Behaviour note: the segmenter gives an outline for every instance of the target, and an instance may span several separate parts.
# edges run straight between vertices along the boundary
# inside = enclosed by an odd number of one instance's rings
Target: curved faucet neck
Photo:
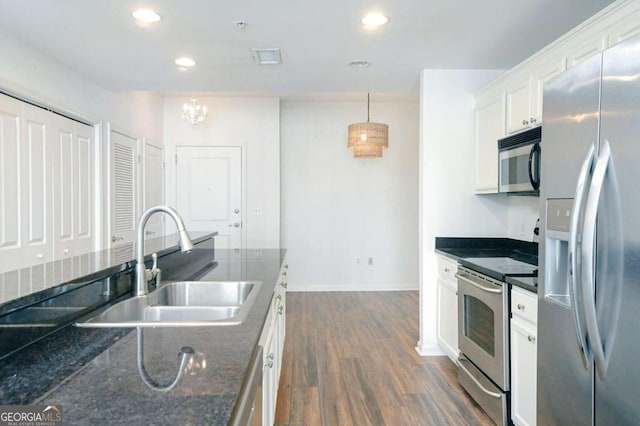
[[[176,210],[168,206],[161,205],[152,207],[145,211],[138,220],[137,229],[136,258],[134,292],[136,297],[147,294],[147,287],[146,268],[144,262],[145,227],[151,216],[159,212],[163,212],[169,215],[174,221],[178,229],[182,251],[188,251],[192,249],[193,245],[186,231],[184,223],[181,217]]]

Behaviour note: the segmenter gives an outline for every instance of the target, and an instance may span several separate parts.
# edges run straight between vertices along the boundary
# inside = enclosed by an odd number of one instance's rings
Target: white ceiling
[[[420,70],[427,68],[510,68],[608,5],[613,0],[372,0],[326,0],[313,2],[298,0],[141,0],[0,0],[0,34],[17,39],[40,50],[56,60],[110,90],[199,91],[280,94],[342,92],[417,93]],[[250,50],[255,47],[280,47],[284,63],[276,66],[257,66]],[[129,12],[140,7],[151,7],[163,17],[162,21],[144,28],[135,23]],[[365,30],[359,22],[363,14],[375,10],[384,12],[390,19],[389,23],[376,31]],[[189,71],[179,71],[173,63],[174,58],[187,55],[195,59],[198,65]],[[373,66],[363,69],[349,68],[347,63],[355,60],[368,60]],[[234,25],[237,20],[248,21],[248,26],[242,30]]]

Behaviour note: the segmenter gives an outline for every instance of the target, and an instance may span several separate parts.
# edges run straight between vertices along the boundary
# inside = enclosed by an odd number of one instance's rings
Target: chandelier
[[[370,122],[370,96],[368,92],[367,97],[367,122],[363,123],[357,123],[349,125],[348,130],[348,148],[354,148],[354,158],[378,158],[382,157],[382,149],[388,148],[388,125],[380,123],[374,123]]]
[[[193,98],[190,101],[183,104],[182,113],[182,118],[191,124],[195,127],[197,124],[202,122],[206,119],[207,115],[207,106],[197,105],[197,99]]]

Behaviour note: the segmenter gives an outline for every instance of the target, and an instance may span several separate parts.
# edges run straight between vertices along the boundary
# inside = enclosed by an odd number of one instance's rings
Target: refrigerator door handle
[[[605,177],[609,164],[611,155],[609,143],[605,140],[600,147],[600,153],[596,162],[585,210],[584,226],[582,250],[582,271],[584,278],[582,288],[582,298],[584,302],[585,316],[590,345],[599,377],[604,380],[607,367],[601,336],[597,320],[595,293],[595,263],[597,216]]]
[[[585,332],[583,331],[580,307],[578,301],[579,296],[578,287],[581,283],[581,277],[577,254],[578,250],[578,245],[579,227],[582,208],[585,197],[585,189],[589,173],[593,165],[595,152],[595,144],[590,144],[588,151],[579,173],[574,200],[571,218],[569,245],[569,281],[570,279],[569,291],[574,319],[579,349],[584,368],[588,370],[589,366],[589,358]]]

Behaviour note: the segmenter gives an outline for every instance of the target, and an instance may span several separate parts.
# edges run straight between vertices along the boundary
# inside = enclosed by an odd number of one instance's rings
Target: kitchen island
[[[234,251],[211,250],[210,256],[216,260],[215,265],[201,275],[200,280],[230,281],[261,281],[259,292],[244,323],[236,326],[180,327],[150,327],[142,329],[82,329],[69,325],[1,361],[0,370],[3,379],[0,394],[1,403],[19,403],[55,405],[62,408],[64,422],[70,424],[192,424],[227,425],[231,420],[252,360],[258,350],[258,342],[269,311],[285,254],[284,250],[267,249]],[[178,355],[183,347],[191,347],[195,352],[185,374],[174,388],[165,392],[155,390],[145,384],[138,372],[137,363],[137,335],[141,331],[144,337],[144,367],[151,378],[161,384],[170,383],[176,375],[178,367]],[[179,280],[188,278],[194,272],[184,268],[163,279]],[[51,371],[58,375],[54,382],[44,378]],[[12,387],[11,376],[28,380],[15,380]],[[38,381],[48,382],[48,386],[38,385]],[[14,391],[20,391],[19,402]]]

